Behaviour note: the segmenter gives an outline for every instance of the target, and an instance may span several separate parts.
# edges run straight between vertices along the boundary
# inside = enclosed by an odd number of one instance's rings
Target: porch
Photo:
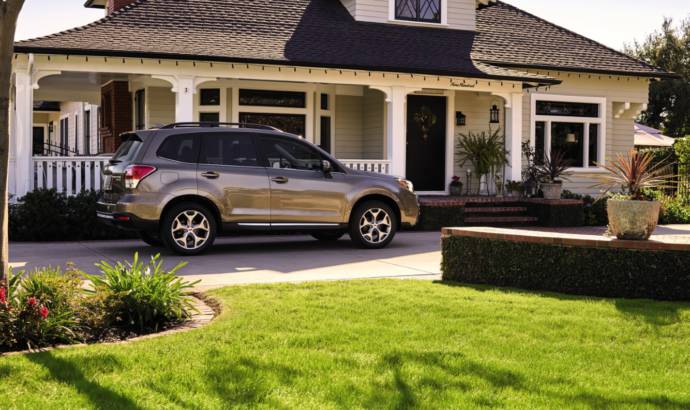
[[[505,170],[504,179],[519,179],[521,166],[520,145],[522,138],[522,83],[415,75],[407,75],[350,70],[331,70],[290,67],[136,59],[119,59],[31,55],[29,61],[18,61],[14,79],[14,98],[12,166],[10,189],[17,199],[32,189],[53,188],[70,195],[85,190],[100,190],[101,170],[120,142],[120,135],[131,130],[155,128],[169,123],[198,121],[266,124],[301,136],[332,154],[352,169],[407,177],[424,194],[445,194],[454,174],[466,179],[467,164],[461,170],[454,157],[456,135],[470,131],[506,130],[506,146],[511,163]]]

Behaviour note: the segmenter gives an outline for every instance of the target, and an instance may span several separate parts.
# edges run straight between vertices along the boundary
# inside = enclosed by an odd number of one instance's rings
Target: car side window
[[[282,139],[272,138],[261,138],[262,151],[268,163],[267,166],[273,168],[307,170],[320,170],[322,167],[322,155],[317,151],[301,143]]]
[[[196,163],[199,151],[197,134],[180,134],[170,136],[162,143],[157,152],[157,156],[164,158],[186,163]]]
[[[240,166],[258,166],[257,153],[254,139],[251,135],[239,133],[210,133],[202,136],[199,163],[206,164]]]

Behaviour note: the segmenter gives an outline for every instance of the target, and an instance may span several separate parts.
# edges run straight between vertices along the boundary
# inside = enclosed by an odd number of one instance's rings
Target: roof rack
[[[283,131],[275,127],[267,125],[248,123],[237,123],[217,122],[213,122],[206,121],[202,122],[182,122],[169,124],[161,127],[159,129],[191,128],[195,127],[202,128],[230,127],[243,128],[247,128],[267,130],[282,132]]]

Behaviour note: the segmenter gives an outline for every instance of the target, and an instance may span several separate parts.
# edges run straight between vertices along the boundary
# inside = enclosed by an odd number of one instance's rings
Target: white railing
[[[390,174],[391,165],[390,161],[386,160],[366,160],[348,159],[339,161],[351,169],[362,171],[372,172],[384,174]]]
[[[108,162],[110,157],[101,156],[95,157],[85,157],[34,156],[32,159],[32,166],[34,173],[32,184],[32,189],[55,189],[60,192],[70,195],[74,195],[84,191],[92,190],[97,191],[101,189],[102,183],[102,170]]]

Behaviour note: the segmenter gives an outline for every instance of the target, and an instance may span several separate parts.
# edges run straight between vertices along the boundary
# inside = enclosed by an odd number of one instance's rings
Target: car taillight
[[[156,171],[156,168],[152,166],[138,165],[129,165],[125,170],[124,181],[125,179],[125,187],[128,189],[136,189],[142,180]]]

